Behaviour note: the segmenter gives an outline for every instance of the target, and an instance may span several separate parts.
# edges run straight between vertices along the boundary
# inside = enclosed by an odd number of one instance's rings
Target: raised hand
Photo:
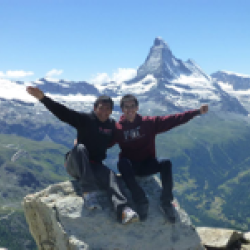
[[[200,108],[200,113],[203,114],[207,113],[208,111],[208,106],[206,103],[204,106],[203,104]]]
[[[28,86],[26,89],[27,92],[31,95],[35,97],[36,99],[41,100],[44,96],[43,90],[42,92],[39,88],[36,87]]]

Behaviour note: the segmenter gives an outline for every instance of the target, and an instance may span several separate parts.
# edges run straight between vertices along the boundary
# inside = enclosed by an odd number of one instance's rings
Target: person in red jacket
[[[149,203],[146,194],[137,182],[135,176],[146,176],[160,173],[160,177],[162,182],[162,191],[160,199],[160,207],[169,221],[173,223],[175,222],[175,213],[172,203],[173,199],[173,195],[172,191],[173,187],[172,170],[172,165],[169,159],[160,160],[156,158],[155,139],[157,134],[162,133],[187,122],[198,115],[205,114],[208,110],[208,105],[202,105],[199,109],[188,111],[183,113],[165,116],[142,116],[137,113],[139,105],[137,98],[134,96],[129,94],[122,97],[120,104],[123,114],[116,126],[114,142],[119,144],[120,150],[119,160],[117,165],[120,172],[125,183],[132,194],[132,198],[135,204],[141,221],[146,220],[147,216]]]

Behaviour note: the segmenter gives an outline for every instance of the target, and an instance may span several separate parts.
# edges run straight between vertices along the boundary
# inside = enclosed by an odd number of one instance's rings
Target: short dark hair
[[[120,101],[120,107],[123,108],[125,102],[130,101],[134,101],[137,107],[139,104],[139,103],[137,99],[134,95],[130,94],[126,94],[128,95],[124,95]]]
[[[114,103],[112,99],[111,98],[111,97],[104,95],[100,96],[99,96],[94,103],[94,107],[97,108],[100,103],[110,104],[112,111],[114,107]]]

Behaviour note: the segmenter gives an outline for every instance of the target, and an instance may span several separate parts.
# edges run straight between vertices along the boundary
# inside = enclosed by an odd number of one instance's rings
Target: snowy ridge
[[[27,93],[26,88],[28,86],[36,86],[42,89],[42,85],[44,85],[44,82],[39,80],[34,82],[25,82],[21,83],[19,82],[15,82],[5,79],[0,79],[0,98],[10,100],[18,100],[29,103],[35,103],[38,101],[33,97],[31,96]],[[45,91],[45,94],[56,100],[60,101],[73,102],[78,102],[80,101],[87,102],[91,101],[92,102],[96,99],[96,95],[83,95],[79,93],[78,93],[74,95],[73,94],[63,95],[59,93],[57,94],[52,94],[48,92]],[[65,84],[61,82],[60,85],[64,88],[70,88],[71,82],[70,82],[65,87]],[[53,80],[54,83],[58,82],[59,84],[60,80],[57,81]]]
[[[224,73],[230,75],[239,76],[237,77],[246,78],[250,78],[250,75],[247,75],[234,72],[222,70],[223,71],[219,71],[219,72]]]
[[[248,76],[232,72],[226,71],[219,71],[211,75],[218,83],[221,88],[227,93],[232,96],[233,96],[238,99],[241,104],[245,107],[248,112],[250,112],[250,76]]]
[[[246,115],[250,112],[250,102],[248,101],[250,93],[250,78],[235,73],[222,71],[217,72],[209,76],[192,60],[185,61],[175,58],[167,43],[162,39],[158,37],[155,40],[144,63],[139,67],[137,71],[130,69],[129,73],[130,79],[124,73],[120,79],[116,76],[112,79],[105,74],[100,74],[96,82],[89,83],[85,81],[76,82],[49,78],[43,78],[36,81],[27,83],[23,82],[15,82],[8,80],[0,79],[0,93],[1,103],[4,100],[18,100],[31,103],[36,103],[35,98],[31,97],[26,91],[26,86],[30,85],[37,86],[44,91],[44,93],[54,99],[67,104],[73,108],[79,109],[86,108],[89,110],[97,96],[104,94],[112,97],[115,101],[115,111],[120,112],[119,101],[122,96],[128,93],[135,94],[140,101],[140,108],[147,112],[156,112],[158,110],[170,113],[178,112],[183,110],[197,108],[202,104],[206,103],[210,105],[210,110],[218,111],[222,110],[239,114]],[[123,74],[125,69],[120,69]]]

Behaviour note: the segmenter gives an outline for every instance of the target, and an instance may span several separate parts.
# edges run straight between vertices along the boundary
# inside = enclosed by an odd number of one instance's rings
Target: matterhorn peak
[[[154,41],[154,45],[151,48],[146,60],[143,65],[140,66],[137,72],[137,79],[139,78],[143,78],[147,75],[150,74],[157,78],[163,78],[169,80],[171,80],[177,78],[182,74],[189,75],[192,73],[185,65],[181,60],[175,58],[172,53],[167,44],[161,37],[156,37]]]
[[[161,47],[159,46],[164,47],[168,49],[169,49],[169,48],[166,42],[160,37],[156,37],[154,41],[154,47]]]

